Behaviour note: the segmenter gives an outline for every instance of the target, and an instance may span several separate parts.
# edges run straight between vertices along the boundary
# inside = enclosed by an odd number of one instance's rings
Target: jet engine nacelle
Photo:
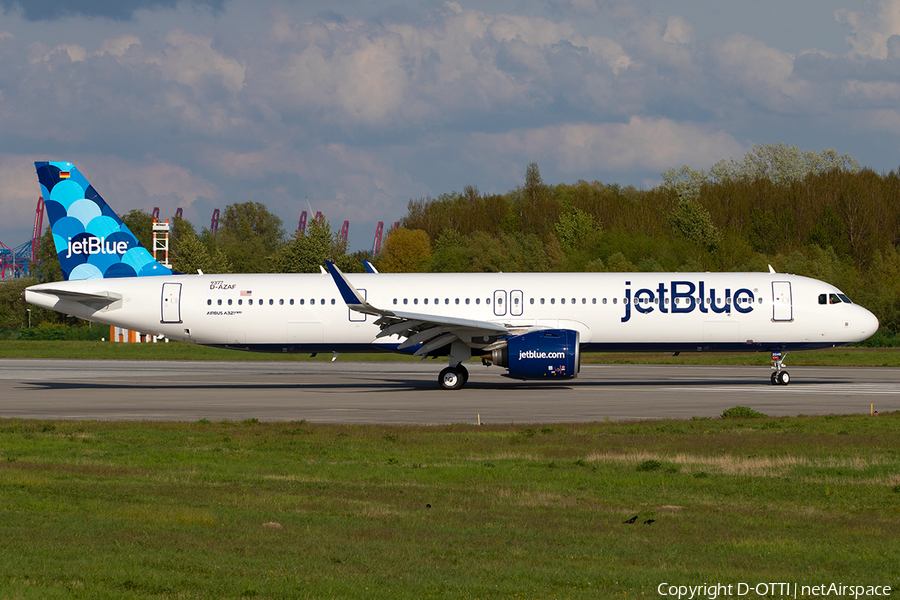
[[[577,331],[562,329],[549,329],[535,331],[509,338],[506,347],[492,350],[491,363],[509,369],[508,377],[520,379],[570,379],[576,377],[580,369],[580,356],[579,335]]]

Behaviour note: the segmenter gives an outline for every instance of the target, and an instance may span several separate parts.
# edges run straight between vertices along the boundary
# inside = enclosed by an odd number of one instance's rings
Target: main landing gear
[[[774,364],[772,368],[773,372],[771,376],[771,381],[772,385],[788,385],[790,381],[790,376],[787,371],[783,370],[784,364],[784,358],[788,354],[780,351],[773,351],[771,356]]]
[[[468,371],[461,363],[460,365],[447,367],[441,371],[438,379],[439,383],[443,389],[452,390],[460,389],[468,382]]]
[[[467,370],[462,362],[472,357],[471,348],[458,339],[452,343],[450,348],[449,365],[441,371],[438,380],[439,384],[443,390],[457,390],[466,385],[469,375]]]

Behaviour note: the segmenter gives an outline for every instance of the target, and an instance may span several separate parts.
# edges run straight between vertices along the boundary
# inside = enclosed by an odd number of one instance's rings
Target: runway
[[[900,410],[900,368],[791,367],[792,383],[788,386],[771,386],[767,368],[657,365],[583,365],[579,378],[563,383],[521,382],[500,376],[506,370],[469,364],[470,379],[464,390],[452,391],[439,390],[436,379],[444,363],[278,362],[199,362],[0,359],[0,418],[115,420],[242,420],[359,423],[436,424],[483,422],[488,423],[535,423],[704,417],[718,417],[725,409],[738,405],[747,406],[771,416],[869,413],[871,403],[880,412]]]

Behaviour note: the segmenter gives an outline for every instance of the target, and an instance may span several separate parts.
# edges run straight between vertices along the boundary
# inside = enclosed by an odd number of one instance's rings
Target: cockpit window
[[[845,303],[852,304],[849,298],[845,295],[841,293],[839,294],[832,293],[828,294],[820,294],[818,297],[818,304],[834,304]]]

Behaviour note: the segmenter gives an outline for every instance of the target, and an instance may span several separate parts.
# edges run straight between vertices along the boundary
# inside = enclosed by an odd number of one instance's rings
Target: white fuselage
[[[846,301],[831,302],[841,292],[827,283],[800,276],[766,273],[594,273],[382,274],[347,274],[347,279],[374,306],[382,309],[494,322],[507,327],[545,327],[578,330],[583,351],[740,351],[810,349],[858,342],[874,334],[879,322],[868,310]],[[273,352],[359,352],[396,349],[401,340],[395,336],[375,340],[380,330],[373,317],[349,310],[330,274],[238,274],[230,275],[186,275],[58,282],[28,287],[24,298],[30,303],[89,320],[194,343]],[[116,300],[104,306],[78,300],[78,294],[112,295]]]

